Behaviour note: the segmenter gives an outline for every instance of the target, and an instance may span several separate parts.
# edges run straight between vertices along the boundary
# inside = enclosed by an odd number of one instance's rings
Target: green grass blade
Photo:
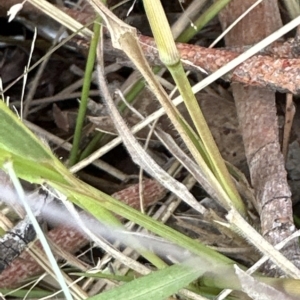
[[[17,119],[15,115],[7,106],[3,101],[0,101],[0,118],[1,122],[0,131],[0,148],[8,151],[20,157],[25,157],[30,160],[42,162],[43,161],[51,161],[54,156],[48,147],[41,145],[41,141],[28,129],[20,122],[14,121]]]
[[[149,275],[142,277],[102,294],[89,298],[91,300],[102,300],[107,299],[122,300],[126,299],[135,300],[156,300],[163,299],[175,293],[182,288],[183,288],[203,274],[206,268],[195,267],[190,260],[189,264],[179,264],[154,272]]]
[[[96,50],[98,43],[100,35],[100,18],[94,22],[94,34],[92,38],[86,65],[83,85],[81,98],[76,124],[72,148],[70,154],[69,162],[69,166],[73,166],[78,160],[79,152],[79,145],[80,143],[82,130],[86,114],[88,99],[92,77],[94,66],[96,54]]]

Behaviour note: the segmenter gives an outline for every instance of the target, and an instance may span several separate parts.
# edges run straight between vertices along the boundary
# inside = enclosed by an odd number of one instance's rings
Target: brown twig
[[[239,82],[246,85],[267,87],[271,89],[283,92],[288,91],[295,94],[300,93],[300,78],[299,74],[300,68],[300,59],[275,58],[268,56],[258,55],[249,59],[243,63],[226,76],[224,79],[234,82]],[[239,55],[238,53],[227,50],[209,49],[194,45],[177,43],[177,47],[180,53],[182,59],[188,61],[188,63],[184,65],[189,69],[197,69],[197,67],[201,67],[209,73],[212,73],[216,71]],[[148,60],[151,59],[151,63],[159,64],[158,52],[152,39],[144,36],[140,36],[141,46]]]
[[[296,228],[293,223],[291,193],[287,181],[283,157],[280,150],[275,100],[275,93],[264,88],[234,84],[232,88],[243,138],[251,179],[260,210],[262,234],[273,246],[292,234]],[[264,38],[282,26],[277,2],[272,0],[266,0],[259,5],[234,28],[225,38],[227,45],[252,44]],[[295,67],[294,62],[298,63],[299,59],[276,59],[269,57],[255,57],[245,62],[247,68],[252,64],[254,68],[250,71],[256,71],[256,78],[268,81],[265,86],[272,86],[274,75],[278,75],[280,87],[289,78],[293,92],[298,92],[300,76],[294,73],[294,79],[288,77],[288,66]],[[232,22],[248,7],[253,4],[253,0],[240,1],[234,0],[220,13],[220,20],[224,27]],[[282,251],[296,266],[300,266],[298,242],[292,242]],[[234,74],[244,66],[242,65],[235,70]],[[274,275],[275,268],[272,272]]]
[[[273,54],[273,56],[265,55],[257,55],[247,60],[222,78],[227,81],[238,82],[251,86],[267,87],[272,90],[283,92],[290,92],[297,95],[300,91],[300,58],[289,58],[292,54],[289,52],[291,41],[284,43],[277,43],[275,47],[271,47],[264,52],[268,54]],[[211,49],[189,44],[177,43],[177,47],[184,65],[186,69],[196,71],[203,69],[209,73],[213,73],[228,63],[235,58],[239,56],[240,52],[224,49]],[[151,37],[140,35],[139,38],[140,44],[146,58],[151,65],[163,65],[159,58],[155,42]],[[124,53],[112,47],[110,40],[107,38],[104,42],[104,52],[110,58],[114,60],[117,58],[125,60],[118,63],[122,64],[132,66],[128,59]],[[77,40],[76,45],[84,51],[88,48],[89,43],[81,40]],[[238,51],[244,48],[237,48]]]

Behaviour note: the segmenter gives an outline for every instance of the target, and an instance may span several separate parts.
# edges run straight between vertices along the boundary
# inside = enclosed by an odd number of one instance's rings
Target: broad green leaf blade
[[[1,124],[0,129],[0,148],[8,151],[14,154],[24,158],[36,161],[49,161],[53,160],[54,156],[51,152],[47,147],[42,145],[41,141],[26,127],[6,105],[3,101],[0,101],[0,120]]]
[[[12,160],[16,174],[19,177],[30,182],[41,184],[46,180],[50,180],[62,184],[71,184],[75,182],[75,178],[59,160],[55,156],[47,145],[45,144],[28,129],[22,122],[7,106],[4,102],[0,100],[0,166],[2,166],[5,160]]]
[[[53,164],[47,163],[49,162],[44,163],[40,163],[20,156],[16,155],[9,151],[3,149],[0,144],[0,168],[3,168],[4,161],[10,160],[13,162],[14,168],[16,173],[18,177],[32,183],[40,184],[44,183],[45,179],[54,181],[62,184],[67,182],[63,174],[56,169]]]
[[[114,289],[96,296],[89,298],[91,300],[105,300],[109,299],[120,300],[156,300],[163,299],[177,292],[182,288],[183,288],[203,274],[204,270],[196,263],[197,267],[195,267],[194,261],[190,260],[188,264],[178,264],[152,273],[146,276],[139,278]]]

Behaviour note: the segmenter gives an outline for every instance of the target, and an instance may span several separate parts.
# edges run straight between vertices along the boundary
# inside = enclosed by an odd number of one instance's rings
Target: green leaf
[[[189,263],[175,265],[152,273],[146,276],[139,278],[107,292],[89,298],[89,300],[104,300],[108,299],[121,300],[127,299],[128,300],[156,300],[163,299],[177,292],[182,288],[183,288],[203,274],[203,270],[197,263],[195,268],[194,260],[190,260]]]
[[[55,157],[47,146],[43,146],[40,140],[26,127],[24,125],[7,106],[3,101],[0,101],[0,118],[1,122],[0,131],[0,148],[1,148],[21,157],[32,160],[37,161],[50,161]]]

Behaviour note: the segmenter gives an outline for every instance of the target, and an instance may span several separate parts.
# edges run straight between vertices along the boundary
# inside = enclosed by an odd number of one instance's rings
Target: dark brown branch
[[[244,62],[232,72],[227,75],[225,79],[230,81],[243,83],[247,85],[265,86],[273,90],[284,92],[290,92],[296,94],[300,92],[300,59],[298,58],[289,59],[285,58],[275,58],[268,56],[259,55],[251,58]],[[211,73],[216,71],[220,68],[239,55],[239,53],[227,50],[211,49],[204,48],[196,45],[182,44],[177,44],[177,47],[180,53],[182,59],[187,60],[194,65],[202,68]],[[156,49],[154,41],[150,38],[141,35],[140,39],[142,48],[148,60],[155,64],[159,63],[158,53]],[[190,68],[190,63],[185,67]]]
[[[274,56],[264,55],[256,55],[246,61],[222,78],[227,81],[238,82],[251,86],[255,86],[266,87],[274,91],[287,92],[295,94],[300,93],[300,58],[287,58],[293,55],[290,51],[291,49],[291,40],[287,43],[278,43],[275,47],[271,47],[264,52],[270,54],[274,54]],[[189,44],[177,43],[177,48],[180,54],[186,69],[195,70],[199,71],[199,67],[205,70],[209,73],[213,73],[241,54],[230,50],[220,49],[211,49]],[[148,61],[152,65],[162,65],[158,55],[156,45],[153,39],[142,35],[139,37],[141,46]],[[131,65],[126,56],[120,51],[113,48],[109,40],[106,38],[104,52],[113,59],[119,58],[126,61],[122,63],[126,65]],[[75,44],[82,49],[87,49],[89,44],[81,41]],[[284,57],[277,57],[279,55]]]
[[[275,245],[296,231],[293,223],[291,193],[288,185],[284,162],[279,143],[277,113],[275,102],[275,94],[271,91],[264,88],[248,87],[237,83],[232,85],[232,89],[245,148],[246,155],[251,177],[251,183],[255,191],[255,195],[258,202],[261,224],[261,232],[265,239]],[[257,56],[247,61],[233,72],[233,76],[245,73],[252,80],[258,81],[266,86],[280,90],[285,86],[289,91],[298,92],[299,88],[299,59],[281,59],[269,57]],[[268,36],[282,25],[277,1],[271,0],[265,0],[241,21],[237,25],[225,38],[226,44],[230,46],[235,45],[251,44]],[[256,1],[246,0],[242,2],[238,0],[233,0],[220,14],[220,20],[224,27],[232,22],[246,9]],[[300,262],[300,254],[298,242],[293,240],[281,252],[299,268]],[[269,263],[264,269],[269,274],[282,273]],[[293,73],[293,78],[289,77]]]

